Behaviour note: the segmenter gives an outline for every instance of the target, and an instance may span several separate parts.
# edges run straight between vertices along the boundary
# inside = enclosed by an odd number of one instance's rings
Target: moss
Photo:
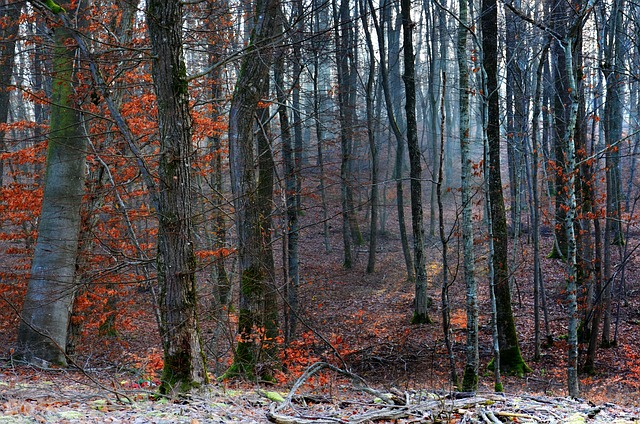
[[[547,256],[548,259],[557,259],[564,260],[564,256],[560,251],[557,246],[557,243],[554,243],[553,246],[552,250]]]
[[[242,272],[241,283],[241,291],[243,295],[248,296],[255,296],[260,295],[263,287],[264,274],[262,270],[255,266],[248,268]]]
[[[201,383],[193,379],[191,375],[193,365],[191,355],[191,351],[189,346],[183,346],[183,348],[177,350],[174,354],[170,355],[165,354],[164,359],[164,364],[159,391],[162,394],[179,393],[188,393],[193,389],[201,387]],[[204,383],[208,382],[205,369],[205,378]]]
[[[462,386],[462,391],[467,392],[476,392],[478,385],[478,374],[474,367],[466,366],[463,377]]]
[[[522,357],[520,350],[517,346],[500,351],[500,364],[501,372],[510,375],[522,377],[527,373],[532,372],[531,368],[527,365]],[[494,370],[494,359],[492,359],[487,366],[489,370]]]
[[[433,322],[430,318],[426,312],[422,313],[414,312],[414,314],[411,320],[411,324],[430,324]]]
[[[494,387],[494,391],[498,393],[500,393],[504,391],[504,390],[503,386],[501,382],[497,383],[495,383]]]
[[[620,246],[620,247],[625,245],[625,241],[624,234],[621,232],[623,231],[617,231],[615,235],[615,237],[611,244],[611,245],[616,246]]]

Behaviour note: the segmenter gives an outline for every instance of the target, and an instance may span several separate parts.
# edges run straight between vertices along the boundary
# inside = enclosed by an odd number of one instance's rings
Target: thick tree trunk
[[[414,24],[411,19],[411,0],[401,0],[401,7],[404,49],[404,73],[403,77],[406,95],[405,112],[407,127],[407,141],[410,164],[410,174],[412,225],[413,234],[415,265],[415,294],[414,313],[411,323],[418,324],[431,322],[427,311],[428,307],[426,265],[426,257],[424,247],[425,231],[423,219],[422,196],[422,176],[421,153],[418,141],[416,111],[415,62],[413,47],[413,33],[412,29]]]
[[[194,250],[191,159],[192,155],[191,121],[186,70],[182,48],[182,4],[176,0],[151,0],[147,5],[147,21],[153,56],[152,71],[158,106],[160,153],[158,173],[158,248],[157,265],[161,322],[161,332],[164,350],[164,365],[160,390],[164,393],[175,392],[187,392],[192,388],[208,382],[207,374],[198,326],[196,280],[196,260]]]
[[[80,208],[84,191],[86,140],[81,131],[81,121],[74,94],[74,63],[77,46],[71,41],[71,31],[62,26],[54,29],[53,87],[50,123],[50,135],[47,154],[46,173],[44,177],[44,193],[36,246],[31,268],[31,274],[22,311],[18,339],[19,352],[29,363],[66,365],[65,348],[72,304],[76,288],[74,282],[81,218]]]

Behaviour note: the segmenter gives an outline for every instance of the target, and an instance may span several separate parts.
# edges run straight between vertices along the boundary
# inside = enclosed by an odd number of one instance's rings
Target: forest
[[[639,224],[640,177],[636,172],[640,146],[640,4],[633,0],[92,0],[0,0],[0,412],[21,422],[135,422],[251,422],[302,423],[409,422],[570,422],[632,420],[640,418],[640,293]]]

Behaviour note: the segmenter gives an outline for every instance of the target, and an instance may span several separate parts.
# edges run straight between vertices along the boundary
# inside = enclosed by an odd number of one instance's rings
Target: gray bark
[[[74,95],[73,83],[75,73],[74,62],[77,46],[69,41],[72,32],[61,26],[54,29],[53,89],[46,171],[44,178],[44,193],[37,240],[31,268],[31,274],[22,311],[18,339],[19,350],[25,360],[32,363],[44,361],[58,365],[66,365],[65,348],[70,314],[75,291],[74,278],[81,220],[80,208],[84,191],[86,140],[81,131],[81,122]]]
[[[475,260],[473,227],[471,177],[472,179],[470,149],[470,117],[469,110],[470,104],[468,59],[467,54],[468,26],[468,7],[467,0],[459,0],[459,15],[457,47],[457,59],[459,78],[458,96],[459,112],[459,131],[461,174],[461,190],[462,220],[461,224],[463,243],[463,263],[466,299],[467,328],[467,335],[465,351],[465,367],[462,385],[462,391],[476,391],[478,383],[479,354],[478,345],[478,312],[477,283],[475,277]]]

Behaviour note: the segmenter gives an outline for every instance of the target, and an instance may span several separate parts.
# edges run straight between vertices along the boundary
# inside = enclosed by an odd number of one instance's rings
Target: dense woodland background
[[[640,142],[640,5],[630,0],[457,1],[315,0],[98,1],[65,3],[0,1],[0,282],[2,351],[8,362],[44,368],[99,366],[139,376],[139,384],[158,385],[161,394],[178,394],[220,379],[287,383],[315,361],[324,361],[387,385],[426,386],[465,391],[515,389],[557,394],[634,397],[640,384],[637,331],[640,315],[637,250],[639,181],[636,171]],[[331,383],[320,373],[312,384]]]

